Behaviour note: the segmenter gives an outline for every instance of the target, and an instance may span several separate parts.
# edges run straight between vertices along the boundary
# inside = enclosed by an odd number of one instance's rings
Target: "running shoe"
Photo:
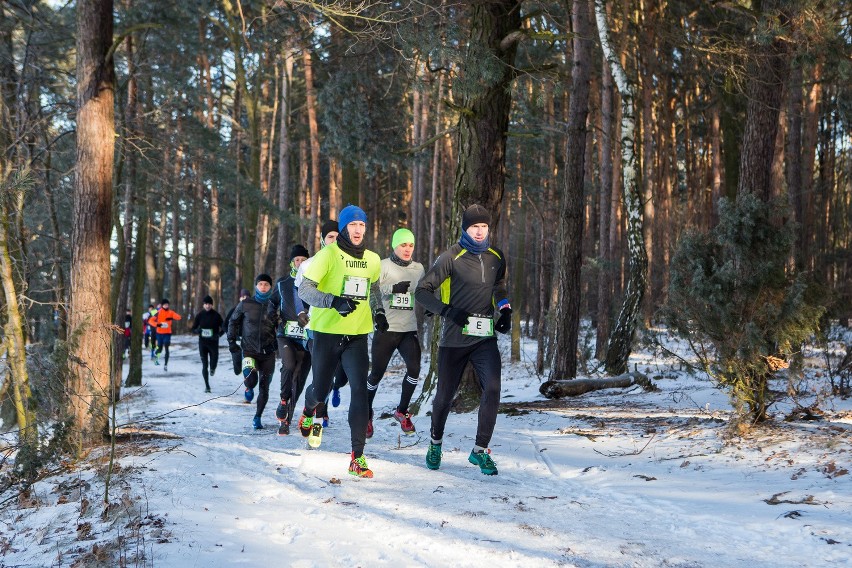
[[[304,414],[300,417],[298,425],[301,433],[303,437],[308,437],[312,431],[314,416],[308,416]]]
[[[314,423],[312,427],[308,436],[308,445],[312,448],[317,448],[321,445],[322,437],[322,432],[323,428],[320,423]]]
[[[289,420],[283,419],[284,420],[279,420],[279,424],[278,433],[279,436],[284,436],[289,435],[290,431],[290,425]]]
[[[340,405],[341,399],[340,394],[340,390],[335,388],[332,392],[332,399],[331,397],[332,406],[336,408]]]
[[[254,389],[252,388],[247,388],[245,391],[244,395],[246,403],[251,403],[254,397]]]
[[[427,452],[426,457],[426,466],[430,469],[435,470],[439,469],[441,462],[442,452],[442,448],[441,444],[435,444],[430,442]]]
[[[364,478],[373,478],[373,473],[368,466],[364,455],[354,458],[354,451],[351,455],[351,460],[348,472],[351,475]]]
[[[397,408],[393,414],[394,419],[396,419],[400,424],[402,430],[405,434],[409,435],[413,435],[415,432],[415,427],[411,419],[411,415],[408,413],[401,413]]]
[[[261,417],[259,416],[255,416],[253,420],[253,426],[255,430],[260,430],[264,428],[261,422]]]
[[[283,420],[287,418],[288,414],[288,401],[284,400],[281,400],[276,410],[276,418],[279,420]]]
[[[478,452],[472,450],[468,459],[469,463],[479,466],[482,473],[486,475],[497,475],[498,471],[496,465],[490,456],[490,449]]]

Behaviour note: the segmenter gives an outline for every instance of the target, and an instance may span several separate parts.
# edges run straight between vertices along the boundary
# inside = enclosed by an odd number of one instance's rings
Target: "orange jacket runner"
[[[156,331],[158,335],[168,334],[172,334],[172,320],[180,320],[183,318],[173,310],[164,308],[159,310],[155,316],[153,316],[156,323]]]

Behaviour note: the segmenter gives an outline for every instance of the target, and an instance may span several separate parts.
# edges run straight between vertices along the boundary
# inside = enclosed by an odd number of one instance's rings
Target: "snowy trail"
[[[751,444],[723,444],[724,423],[696,413],[696,407],[724,408],[724,395],[691,378],[661,382],[662,393],[621,392],[589,394],[572,407],[499,416],[491,449],[501,474],[488,478],[467,462],[475,430],[475,414],[449,416],[441,470],[431,471],[424,466],[429,417],[416,415],[417,435],[405,437],[391,418],[375,420],[375,436],[367,443],[366,456],[377,477],[370,480],[349,477],[348,389],[343,389],[341,407],[330,409],[331,420],[319,449],[310,451],[301,435],[277,436],[274,416],[278,378],[273,379],[271,400],[264,413],[265,430],[257,432],[249,426],[256,406],[243,403],[241,379],[230,372],[224,348],[218,373],[210,379],[214,393],[205,395],[193,338],[176,337],[168,374],[145,360],[144,387],[120,405],[118,423],[150,418],[142,427],[179,436],[150,442],[157,451],[121,458],[126,482],[148,510],[163,517],[165,538],[147,541],[145,565],[158,567],[287,565],[303,567],[324,565],[481,566],[485,563],[514,566],[556,565],[586,567],[849,566],[852,555],[852,495],[849,476],[837,472],[852,469],[849,437],[822,433],[807,444],[793,435],[775,435]],[[0,558],[3,566],[54,566],[57,548],[74,545],[71,531],[43,535],[42,544]],[[519,366],[505,366],[503,400],[538,400],[536,379]],[[394,361],[376,397],[376,417],[394,406],[403,372]],[[52,518],[73,526],[73,509],[66,508]],[[24,520],[36,526],[41,514],[31,511]],[[780,493],[775,506],[765,501]]]

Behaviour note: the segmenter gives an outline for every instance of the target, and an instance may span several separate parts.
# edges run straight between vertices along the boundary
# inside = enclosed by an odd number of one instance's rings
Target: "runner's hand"
[[[300,327],[305,328],[306,328],[310,320],[309,315],[305,312],[300,312],[297,316],[298,324],[299,322]]]
[[[235,342],[231,342],[233,343],[229,343],[228,350],[229,348],[229,352],[234,353],[239,353],[241,350],[240,346]]]
[[[392,293],[405,293],[409,290],[410,286],[410,281],[403,281],[397,283],[392,286]]]
[[[341,317],[346,317],[355,310],[359,303],[359,302],[350,298],[346,298],[335,296],[330,307],[337,310]]]
[[[468,324],[469,314],[463,310],[462,310],[449,305],[442,309],[441,315],[450,320],[460,327],[464,327]]]
[[[386,332],[389,328],[389,324],[385,314],[383,311],[380,311],[375,314],[374,319],[374,323],[376,331],[381,332]]]
[[[505,334],[508,333],[511,328],[511,318],[512,310],[510,307],[506,307],[500,310],[500,317],[495,325],[495,329],[497,332]]]

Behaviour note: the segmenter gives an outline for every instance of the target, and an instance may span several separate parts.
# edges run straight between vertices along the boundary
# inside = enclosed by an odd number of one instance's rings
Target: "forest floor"
[[[398,398],[404,367],[395,358],[376,396],[376,431],[365,452],[375,479],[349,477],[348,388],[339,407],[330,409],[331,421],[319,450],[308,449],[301,435],[276,436],[275,396],[264,412],[264,431],[250,428],[255,405],[244,404],[241,378],[232,373],[226,348],[212,383],[214,394],[204,394],[195,337],[175,337],[168,373],[145,358],[142,388],[125,390],[116,414],[121,433],[107,507],[103,506],[109,448],[96,448],[85,460],[41,481],[0,511],[0,567],[85,566],[145,566],[158,567],[387,565],[414,566],[565,566],[588,567],[849,566],[852,550],[852,401],[822,395],[826,380],[817,357],[809,360],[801,406],[818,399],[823,413],[818,420],[783,421],[793,408],[789,399],[772,406],[773,420],[743,437],[731,433],[729,399],[705,377],[681,371],[679,361],[649,352],[635,353],[630,365],[652,377],[659,391],[646,393],[638,387],[601,391],[558,401],[544,399],[537,390],[542,381],[532,370],[535,342],[524,343],[524,361],[508,364],[508,343],[500,343],[504,358],[501,411],[491,447],[500,475],[486,477],[467,461],[476,427],[476,413],[449,415],[441,469],[431,472],[424,465],[429,429],[428,401],[414,420],[418,433],[405,437],[389,414]],[[786,380],[772,386],[784,393]]]

